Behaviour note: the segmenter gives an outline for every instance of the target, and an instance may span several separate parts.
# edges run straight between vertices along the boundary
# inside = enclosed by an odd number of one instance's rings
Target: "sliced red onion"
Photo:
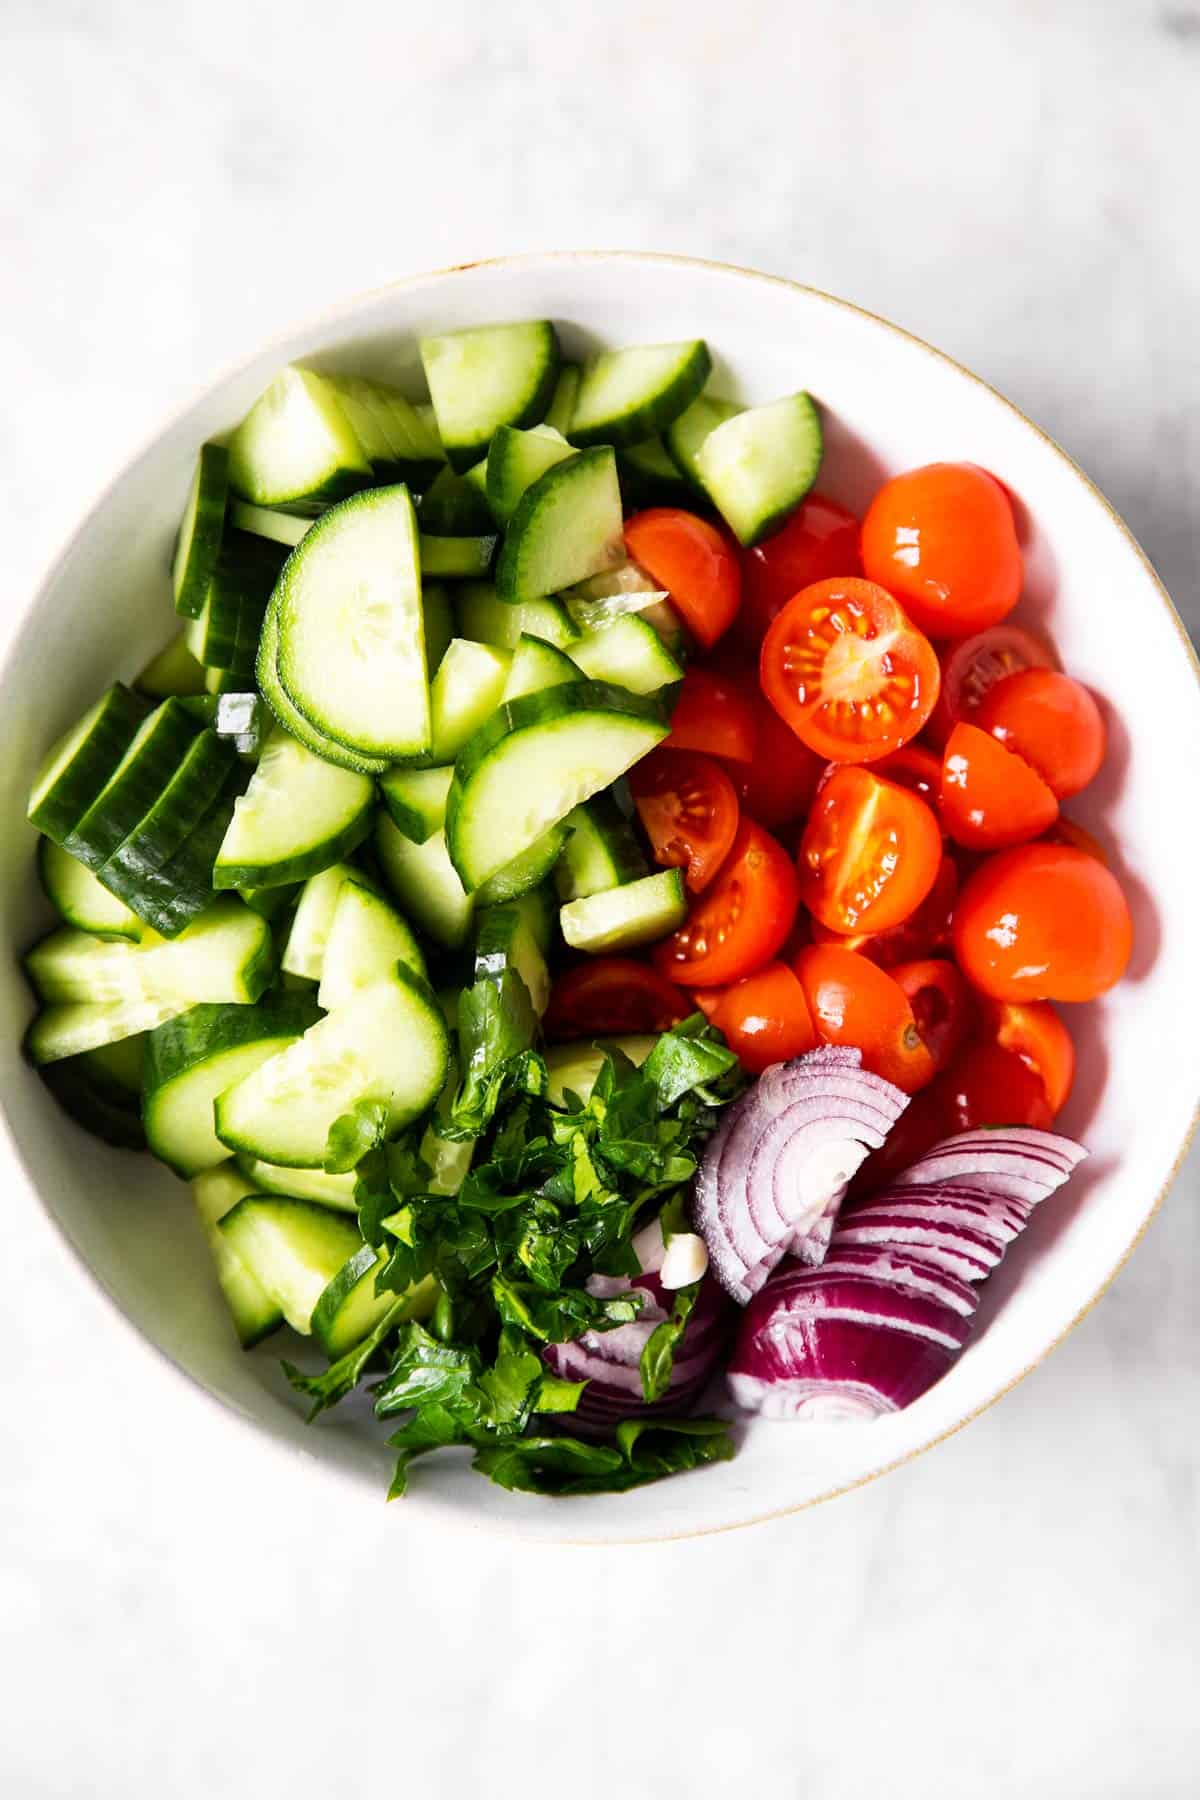
[[[994,1243],[951,1227],[899,1219],[886,1214],[864,1219],[856,1214],[841,1221],[834,1235],[829,1253],[836,1253],[842,1246],[895,1247],[920,1256],[934,1267],[945,1269],[963,1279],[975,1281],[983,1280],[999,1260],[999,1251]]]
[[[744,1305],[757,1292],[790,1247],[808,1244],[810,1256],[820,1253],[820,1233],[810,1239],[815,1227],[838,1208],[847,1184],[870,1150],[878,1148],[908,1101],[902,1091],[863,1070],[857,1049],[825,1048],[769,1070],[728,1112],[708,1146],[694,1187],[693,1219],[707,1246],[712,1269],[725,1289]]]
[[[805,1319],[819,1317],[839,1318],[928,1339],[952,1349],[962,1348],[969,1330],[967,1318],[909,1287],[877,1281],[860,1273],[826,1273],[825,1269],[787,1268],[778,1272],[769,1285],[772,1294],[777,1328],[786,1330]]]
[[[1041,1199],[1061,1185],[1084,1158],[1087,1151],[1067,1138],[1032,1128],[1010,1128],[970,1131],[942,1141],[906,1170],[890,1178],[889,1186],[921,1187],[931,1182],[963,1181],[994,1194],[1012,1193],[1017,1198]]]
[[[818,1318],[785,1334],[766,1335],[773,1306],[770,1285],[746,1309],[729,1372],[729,1388],[735,1403],[768,1419],[828,1423],[869,1420],[901,1409],[933,1385],[948,1370],[958,1353],[932,1341],[838,1319]]]
[[[826,1256],[841,1207],[841,1195],[832,1199],[825,1210],[805,1233],[793,1235],[788,1244],[788,1254],[808,1265],[819,1266]]]
[[[856,1274],[928,1295],[932,1299],[967,1318],[977,1309],[979,1299],[978,1288],[947,1271],[935,1268],[916,1255],[902,1251],[895,1247],[883,1247],[842,1245],[830,1253],[821,1267],[824,1274]]]

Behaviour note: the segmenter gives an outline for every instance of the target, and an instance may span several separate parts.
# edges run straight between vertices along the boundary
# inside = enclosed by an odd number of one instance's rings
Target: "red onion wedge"
[[[748,1307],[727,1378],[734,1403],[767,1419],[824,1423],[867,1420],[900,1410],[934,1384],[951,1365],[957,1353],[933,1342],[842,1320],[820,1319],[793,1334],[768,1335],[755,1318],[758,1307],[772,1298],[770,1286]]]
[[[769,1069],[727,1113],[707,1148],[694,1188],[693,1220],[708,1249],[712,1270],[724,1288],[745,1305],[789,1250],[819,1261],[848,1182],[870,1151],[880,1147],[908,1100],[899,1089],[862,1069],[858,1050],[831,1046]]]

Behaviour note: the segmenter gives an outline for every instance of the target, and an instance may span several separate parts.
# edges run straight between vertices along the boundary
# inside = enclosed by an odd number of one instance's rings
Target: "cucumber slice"
[[[487,456],[486,490],[489,505],[495,518],[504,526],[509,522],[523,493],[550,468],[578,453],[561,433],[550,426],[540,425],[527,430],[502,425],[493,436]]]
[[[482,579],[489,573],[498,537],[493,533],[477,536],[435,536],[422,533],[418,542],[422,579]]]
[[[334,1361],[361,1342],[402,1297],[389,1288],[376,1292],[377,1270],[387,1257],[365,1244],[349,1258],[322,1293],[312,1313],[312,1332],[327,1356]],[[431,1315],[441,1288],[432,1274],[411,1286],[404,1297],[405,1305],[395,1313],[396,1323]]]
[[[173,856],[158,870],[144,868],[134,876],[112,859],[102,869],[102,880],[163,938],[175,938],[212,906],[214,894],[214,864],[233,815],[234,803],[246,784],[242,766],[235,763],[211,807]]]
[[[559,824],[544,833],[530,847],[482,883],[473,896],[477,906],[491,906],[512,900],[540,886],[552,872],[559,859],[568,834],[565,824]]]
[[[380,778],[381,795],[394,823],[403,835],[417,845],[423,843],[443,826],[449,787],[453,771],[451,766],[426,769],[393,768]]]
[[[439,584],[422,582],[422,601],[427,669],[431,682],[455,633],[453,610],[448,591]]]
[[[173,559],[172,578],[176,613],[189,618],[198,617],[203,608],[221,549],[229,490],[229,451],[222,445],[207,443],[201,447],[188,496]]]
[[[275,957],[268,923],[231,897],[213,902],[205,914],[174,939],[166,939],[149,930],[139,944],[109,941],[64,926],[37,943],[25,958],[25,970],[43,1001],[101,1004],[144,1000],[162,1002],[178,1000],[190,1006],[204,1001],[255,1002],[273,976]],[[136,1029],[152,1029],[160,1020]]]
[[[85,1055],[51,1063],[41,1070],[42,1079],[61,1107],[79,1126],[93,1136],[115,1148],[143,1150],[147,1145],[136,1098],[113,1089],[113,1085],[100,1080]]]
[[[373,783],[365,776],[330,765],[279,730],[271,736],[244,794],[237,802],[213,872],[213,884],[218,889],[271,886],[303,880],[336,863],[360,843],[369,831],[375,796]]]
[[[136,678],[134,685],[137,692],[155,700],[164,699],[174,695],[199,695],[205,692],[205,670],[188,649],[184,636],[180,634],[171,640],[162,651],[148,662]]]
[[[134,892],[150,875],[164,867],[198,827],[211,806],[213,794],[221,792],[237,760],[234,748],[208,729],[194,739],[169,782],[135,828],[129,832],[98,871],[99,879],[118,893]]]
[[[140,997],[132,1000],[103,1003],[71,1002],[49,1006],[34,1019],[26,1035],[24,1047],[31,1061],[39,1067],[77,1056],[151,1030],[187,1008],[191,1003],[181,999],[160,1000]]]
[[[197,1210],[213,1255],[217,1279],[229,1308],[242,1348],[249,1349],[283,1324],[283,1316],[279,1307],[229,1245],[218,1228],[219,1222],[237,1203],[253,1190],[232,1163],[227,1163],[198,1176],[192,1185]]]
[[[494,433],[503,425],[528,426],[541,420],[553,395],[559,364],[558,344],[553,325],[544,320],[473,328],[420,339],[420,352],[434,408],[441,443],[453,468],[462,472],[486,453]]]
[[[143,701],[119,683],[110,688],[68,732],[54,744],[45,757],[33,782],[26,816],[34,827],[61,845],[71,833],[100,794],[122,760],[148,711]]]
[[[639,616],[655,630],[665,647],[677,660],[686,658],[692,647],[690,639],[681,617],[666,598],[659,600],[652,600],[650,604],[639,609]]]
[[[257,1282],[294,1330],[309,1336],[313,1311],[325,1288],[350,1257],[363,1246],[356,1224],[324,1207],[276,1196],[250,1195],[235,1203],[219,1220],[216,1226],[226,1247]]]
[[[106,888],[86,866],[49,839],[42,838],[38,847],[38,870],[44,892],[63,920],[80,930],[102,938],[138,941],[146,928],[136,914]]]
[[[475,495],[487,503],[487,456],[463,472],[462,477],[454,477]],[[492,516],[490,504],[486,507],[490,518]]]
[[[309,515],[369,483],[372,469],[329,381],[311,371],[289,365],[273,380],[232,435],[229,457],[229,482],[239,496],[256,504]]]
[[[463,745],[483,726],[499,706],[511,666],[509,653],[462,638],[452,639],[431,686],[430,707],[432,727],[429,760],[438,766],[453,763]]]
[[[632,829],[610,794],[600,793],[574,810],[565,821],[571,832],[555,872],[555,882],[560,899],[569,902],[638,880],[648,872],[648,866]]]
[[[266,538],[232,529],[226,536],[200,615],[189,622],[184,635],[188,650],[206,668],[217,668],[252,673],[266,609],[288,553],[283,547]]]
[[[276,919],[294,905],[301,890],[301,883],[258,889],[244,887],[237,890],[239,896],[247,906],[269,921]]]
[[[735,404],[703,393],[669,426],[665,435],[666,448],[677,469],[692,490],[707,495],[707,490],[699,469],[698,456],[701,446],[714,429],[743,410]]]
[[[627,950],[661,939],[679,926],[687,916],[686,894],[681,870],[670,869],[618,887],[568,902],[561,909],[560,922],[564,938],[570,947],[595,954]]]
[[[281,960],[281,968],[285,973],[318,983],[321,977],[328,938],[342,886],[347,881],[367,882],[363,872],[344,862],[338,862],[308,879],[303,886]]]
[[[575,1093],[586,1104],[590,1097],[610,1045],[618,1048],[638,1066],[644,1063],[658,1041],[655,1035],[626,1035],[605,1040],[549,1046],[544,1054],[549,1076],[547,1097],[555,1106],[565,1106],[567,1091]]]
[[[515,649],[522,635],[533,635],[560,649],[567,648],[581,635],[559,599],[547,597],[513,605],[500,601],[492,585],[481,583],[464,586],[456,596],[456,609],[460,634],[475,641],[510,650]]]
[[[364,755],[336,742],[315,728],[293,704],[284,689],[278,674],[279,615],[276,595],[269,605],[265,616],[256,667],[257,684],[267,704],[284,730],[314,755],[335,766],[367,774],[380,774],[388,765],[387,759]]]
[[[551,883],[545,882],[512,900],[511,905],[519,912],[543,956],[548,956],[556,937],[558,908],[555,902]]]
[[[704,340],[625,348],[601,353],[585,363],[570,429],[571,440],[580,445],[607,444],[636,445],[662,430],[691,404],[701,391],[711,369],[711,359]]]
[[[569,435],[581,378],[581,369],[577,364],[563,363],[560,367],[552,398],[543,422],[567,438]]]
[[[311,527],[313,520],[284,512],[277,509],[262,507],[233,498],[229,505],[229,522],[231,527],[246,534],[253,534],[289,548],[294,548]]]
[[[358,419],[364,414],[370,417],[372,432],[380,446],[379,471],[390,470],[389,479],[402,481],[422,487],[434,478],[446,460],[431,419],[392,387],[358,376],[339,376],[332,379],[344,406],[353,410],[352,422],[358,431]]]
[[[520,603],[544,597],[625,560],[621,499],[613,450],[605,447],[583,452],[550,468],[524,492],[511,518],[497,564],[496,593],[501,602]]]
[[[339,891],[322,964],[318,1002],[327,1012],[345,1005],[363,989],[390,975],[398,962],[424,980],[428,978],[424,957],[408,924],[383,896],[355,881],[344,882]]]
[[[450,856],[469,892],[531,846],[545,831],[565,818],[577,805],[608,785],[669,733],[662,711],[649,699],[604,684],[581,681],[529,695],[501,708],[464,749],[458,760],[448,800],[446,834]]]
[[[171,781],[199,733],[199,725],[181,698],[171,697],[146,718],[101,792],[65,839],[63,847],[93,870],[98,870],[154,806]]]
[[[206,696],[218,696],[227,692],[239,691],[245,687],[247,679],[247,671],[239,670],[226,670],[213,667],[206,669],[204,683]]]
[[[379,1101],[387,1108],[387,1128],[391,1133],[420,1115],[436,1099],[446,1075],[447,1037],[442,1011],[427,984],[399,965],[390,976],[355,995],[347,1004],[312,1026],[296,1044],[266,1062],[248,1078],[217,1098],[216,1121],[218,1136],[232,1148],[283,1166],[316,1167],[325,1163],[332,1126],[362,1101]]]
[[[651,694],[683,677],[683,669],[667,649],[653,627],[636,614],[625,614],[602,629],[585,633],[571,649],[571,658],[590,679],[613,683],[637,694]]]
[[[257,1006],[201,1004],[152,1031],[147,1039],[143,1112],[147,1142],[156,1155],[185,1180],[222,1163],[228,1157],[214,1130],[214,1103],[218,1095],[244,1079],[269,1058],[287,1048],[321,1016],[317,1007],[293,994]]]
[[[137,1035],[86,1053],[81,1060],[89,1069],[96,1080],[113,1094],[122,1096],[135,1105],[140,1114],[145,1056],[146,1036]]]
[[[808,393],[802,392],[744,412],[716,427],[703,441],[696,458],[699,475],[710,496],[743,545],[752,546],[776,529],[812,488],[820,468],[824,448],[818,411]]]
[[[657,505],[693,505],[693,490],[684,478],[667,450],[662,438],[655,436],[642,443],[627,446],[618,451],[618,471],[624,502],[627,508],[637,509]]]
[[[510,670],[501,698],[504,703],[514,700],[525,694],[577,680],[579,673],[578,667],[568,655],[535,636],[523,633],[513,654]]]
[[[375,827],[374,846],[387,883],[405,914],[434,941],[448,949],[456,949],[466,942],[475,908],[448,856],[444,830],[439,828],[419,843],[413,842],[400,831],[389,816],[381,814]]]
[[[487,978],[501,979],[505,969],[512,969],[522,978],[538,1017],[544,1014],[549,1000],[551,983],[545,957],[527,917],[517,903],[485,907],[478,914],[474,974],[476,980]]]
[[[252,1157],[238,1158],[239,1166],[248,1184],[247,1191],[280,1195],[307,1200],[350,1213],[357,1213],[355,1194],[358,1178],[354,1170],[344,1174],[333,1174],[326,1171],[282,1168]]]
[[[430,723],[415,516],[408,490],[393,486],[357,496],[327,511],[288,560],[278,587],[278,674],[288,698],[321,733],[365,755],[392,758],[422,753],[429,748]]]
[[[350,425],[369,462],[376,480],[390,483],[400,478],[390,442],[380,419],[361,391],[355,387],[353,378],[329,374],[326,379],[334,391]]]
[[[495,532],[495,522],[486,497],[486,460],[460,476],[448,467],[442,470],[423,495],[418,509],[421,532],[435,536],[454,537],[473,537]]]

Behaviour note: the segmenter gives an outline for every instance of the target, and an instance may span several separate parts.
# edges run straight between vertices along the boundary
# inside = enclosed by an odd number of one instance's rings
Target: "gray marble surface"
[[[1194,1157],[1137,1256],[1084,1326],[1005,1403],[917,1464],[815,1513],[725,1538],[648,1550],[539,1552],[487,1540],[414,1536],[395,1507],[348,1519],[325,1481],[291,1483],[170,1379],[63,1271],[60,1248],[21,1199],[5,1234],[6,1353],[0,1361],[0,1792],[17,1800],[375,1795],[795,1795],[814,1800],[1027,1794],[1077,1800],[1167,1800],[1200,1787],[1198,1486],[1197,1161]],[[844,0],[835,5],[610,0],[599,5],[188,0],[0,0],[0,534],[6,567],[0,607],[16,607],[89,496],[174,401],[286,319],[396,274],[509,249],[610,246],[667,248],[756,265],[844,294],[932,339],[997,384],[1065,443],[1128,517],[1194,627],[1199,626],[1200,242],[1195,231],[1200,105],[1200,10],[1182,0]]]

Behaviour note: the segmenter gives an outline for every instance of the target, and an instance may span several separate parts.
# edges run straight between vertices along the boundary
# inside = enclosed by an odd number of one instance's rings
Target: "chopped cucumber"
[[[408,491],[402,485],[361,494],[327,511],[287,562],[278,589],[278,674],[288,698],[319,732],[361,753],[393,759],[423,753],[430,747],[430,720],[415,516]]]
[[[100,868],[161,797],[199,733],[199,726],[183,699],[171,696],[145,719],[104,787],[64,841],[64,847],[94,871]]]
[[[214,869],[213,880],[216,888],[267,887],[306,879],[340,860],[368,834],[374,806],[375,789],[368,777],[328,764],[279,730],[270,737],[245,794],[238,800]]]
[[[49,1006],[34,1019],[26,1035],[24,1047],[32,1062],[39,1066],[74,1057],[151,1030],[188,1007],[192,1001],[180,998],[163,999],[138,998],[104,1003],[70,1002]]]
[[[485,907],[478,914],[474,971],[476,981],[485,977],[500,978],[506,968],[513,968],[524,983],[537,1014],[543,1015],[549,1000],[551,983],[545,957],[526,915],[516,903]]]
[[[564,938],[570,947],[594,954],[623,951],[661,939],[682,924],[687,914],[686,894],[681,870],[672,869],[572,901],[561,907],[560,922]]]
[[[671,424],[665,435],[666,449],[693,492],[708,493],[699,469],[698,456],[701,446],[714,429],[739,413],[741,409],[735,404],[703,393]]]
[[[67,733],[54,744],[44,758],[33,783],[27,809],[30,824],[61,845],[87,813],[123,759],[148,711],[143,701],[119,683],[110,688]]]
[[[322,962],[318,1004],[327,1011],[346,1005],[359,991],[390,975],[398,961],[423,979],[428,978],[424,958],[409,925],[381,894],[355,881],[343,882],[339,892]]]
[[[630,445],[619,450],[617,460],[623,498],[627,507],[634,509],[659,505],[689,505],[693,503],[693,491],[670,456],[662,438],[655,436],[642,443]]]
[[[499,600],[491,584],[471,583],[456,594],[456,610],[460,634],[475,641],[510,650],[515,649],[522,635],[533,635],[560,649],[569,647],[581,635],[560,600],[548,597],[513,605]]]
[[[181,1177],[190,1178],[225,1161],[227,1152],[214,1133],[214,1103],[218,1095],[244,1079],[270,1057],[287,1048],[320,1017],[317,1007],[293,994],[251,1006],[201,1004],[150,1032],[147,1042],[144,1082],[144,1116],[147,1141],[155,1154]]]
[[[339,1119],[365,1101],[383,1106],[385,1128],[393,1133],[432,1105],[445,1079],[448,1041],[441,1009],[428,985],[399,965],[390,976],[361,991],[336,1011],[312,1026],[296,1044],[266,1062],[249,1077],[220,1096],[216,1104],[217,1135],[231,1148],[283,1166],[319,1167],[329,1155],[330,1132]]]
[[[338,1174],[315,1170],[282,1168],[252,1157],[240,1157],[237,1162],[249,1185],[246,1191],[269,1194],[276,1194],[302,1199],[329,1206],[344,1212],[357,1213],[355,1193],[358,1178],[354,1171]]]
[[[332,1362],[366,1338],[386,1313],[394,1312],[396,1321],[428,1317],[433,1310],[440,1289],[433,1275],[415,1283],[403,1297],[390,1289],[376,1290],[377,1272],[388,1258],[365,1243],[352,1255],[324,1289],[312,1312],[312,1333]]]
[[[118,894],[135,892],[149,876],[162,869],[199,827],[211,805],[213,794],[221,791],[235,765],[236,751],[213,732],[205,729],[192,742],[169,781],[136,826],[123,839],[98,871],[98,878]]]
[[[501,707],[460,753],[448,800],[446,836],[451,858],[469,892],[525,851],[579,804],[615,780],[668,734],[663,712],[650,700],[605,684],[582,681],[528,695]]]
[[[137,942],[145,931],[144,923],[123,902],[110,892],[86,866],[49,839],[42,838],[38,847],[38,867],[42,886],[49,900],[66,923],[95,936]]]
[[[137,1106],[140,1111],[147,1037],[139,1035],[118,1041],[85,1054],[81,1060],[96,1078],[114,1092],[120,1092]]]
[[[371,480],[371,466],[329,380],[311,371],[290,365],[273,380],[232,435],[229,458],[229,481],[239,495],[258,505],[309,514],[365,485]]]
[[[553,326],[545,320],[473,328],[421,339],[420,350],[442,444],[452,466],[462,472],[486,453],[494,433],[503,425],[528,426],[541,420],[554,392],[559,362],[557,339]]]
[[[188,649],[184,636],[180,634],[174,638],[153,658],[148,662],[136,678],[134,685],[137,692],[155,700],[164,699],[174,695],[199,695],[205,692],[205,670]]]
[[[648,872],[647,864],[633,831],[609,793],[600,793],[574,810],[565,821],[570,833],[555,872],[555,882],[561,901],[572,901],[635,881]]]
[[[248,534],[254,534],[293,549],[312,526],[314,519],[302,517],[276,509],[257,506],[234,498],[229,505],[229,520],[231,527]]]
[[[743,545],[751,546],[776,529],[811,489],[819,471],[824,448],[818,411],[808,393],[800,392],[769,404],[745,411],[717,426],[704,440],[696,455],[698,474],[710,496]]]
[[[628,560],[618,566],[571,587],[560,596],[579,631],[597,630],[628,614],[641,613],[667,597],[666,591],[636,562]]]
[[[581,378],[581,370],[577,364],[562,363],[560,367],[552,398],[546,413],[544,423],[566,437],[570,436],[570,428]]]
[[[329,935],[343,883],[349,881],[367,883],[363,872],[344,862],[338,862],[316,874],[304,883],[281,959],[281,967],[285,973],[316,982],[320,982]]]
[[[40,997],[47,1003],[76,1002],[91,1004],[181,1001],[190,1006],[206,1000],[245,1003],[256,1001],[274,974],[275,956],[268,923],[232,896],[211,903],[206,913],[172,940],[148,930],[139,943],[101,939],[66,926],[43,938],[25,957],[25,969]]]
[[[229,452],[224,446],[207,442],[201,447],[188,496],[173,559],[172,580],[177,613],[188,618],[198,617],[203,609],[221,549],[229,489]]]
[[[193,1193],[198,1213],[213,1255],[217,1279],[230,1311],[242,1347],[248,1350],[283,1324],[283,1312],[218,1230],[220,1220],[241,1200],[253,1190],[232,1164],[227,1163],[198,1176],[193,1183]]]
[[[495,522],[486,497],[486,461],[460,476],[447,467],[442,470],[422,497],[418,509],[421,532],[437,537],[474,537],[494,532]]]
[[[456,1060],[452,1055],[446,1082],[438,1099],[434,1114],[421,1139],[419,1154],[430,1170],[429,1192],[452,1197],[458,1193],[471,1166],[475,1148],[475,1140],[450,1139],[444,1136],[440,1128],[448,1120],[459,1085],[459,1072]]]
[[[387,759],[365,755],[338,743],[315,728],[293,704],[284,689],[278,674],[279,615],[277,594],[269,604],[264,621],[256,667],[257,684],[268,706],[285,731],[313,754],[338,767],[368,774],[380,774],[388,765]]]
[[[354,375],[330,377],[361,442],[366,443],[361,426],[373,440],[368,452],[376,473],[381,480],[402,481],[422,487],[435,476],[446,461],[434,427],[418,408],[391,386]]]
[[[481,579],[487,576],[494,556],[497,538],[495,533],[476,536],[436,536],[422,533],[419,542],[419,554],[422,579]]]
[[[585,364],[570,427],[570,437],[578,444],[636,445],[659,432],[688,407],[702,389],[711,369],[711,358],[703,339],[683,342],[634,347],[600,353]]]
[[[435,674],[454,635],[454,614],[448,590],[439,584],[422,581],[422,602],[427,670],[431,681]]]
[[[104,1079],[90,1063],[91,1052],[67,1059],[51,1062],[40,1071],[44,1082],[60,1106],[83,1129],[114,1148],[142,1150],[147,1146],[137,1099]]]
[[[561,433],[550,426],[540,425],[527,430],[503,425],[493,436],[488,453],[486,481],[488,502],[494,516],[503,525],[507,525],[525,491],[551,467],[578,454]]]
[[[190,621],[185,632],[185,644],[195,659],[205,667],[248,673],[253,671],[266,610],[287,555],[284,548],[266,538],[232,529],[227,533],[200,614]]]
[[[496,588],[498,599],[513,604],[542,598],[625,560],[621,501],[614,454],[610,448],[596,448],[574,456],[551,467],[524,491],[510,520],[497,565]]]
[[[426,769],[393,768],[380,778],[381,795],[393,821],[405,837],[420,845],[443,827],[449,787],[453,771],[451,766]]]
[[[247,1195],[225,1212],[216,1225],[224,1244],[254,1278],[294,1331],[310,1335],[313,1311],[330,1281],[352,1255],[362,1248],[362,1238],[355,1223],[329,1209],[303,1201],[276,1196]]]
[[[247,887],[238,888],[237,892],[246,905],[269,921],[276,919],[294,905],[301,890],[301,884],[296,883],[258,889]]]
[[[457,637],[449,644],[430,690],[431,742],[428,759],[438,766],[453,763],[463,745],[485,724],[499,705],[513,660],[507,652]]]
[[[440,827],[418,844],[403,834],[386,814],[379,815],[373,842],[386,880],[404,913],[425,933],[444,948],[456,949],[467,940],[475,903],[466,892],[448,854],[444,830]]]
[[[550,882],[545,882],[514,899],[511,903],[524,920],[535,942],[544,955],[548,955],[556,936],[558,911]]]
[[[540,886],[552,872],[558,861],[568,834],[564,823],[552,827],[523,852],[491,876],[475,890],[473,897],[478,907],[491,906],[517,898]]]
[[[683,669],[669,652],[652,626],[636,614],[629,613],[600,629],[585,633],[571,649],[571,658],[590,679],[616,684],[638,694],[649,694],[682,679]]]
[[[508,702],[532,692],[578,680],[579,668],[567,654],[535,636],[523,634],[517,644],[501,699]]]
[[[128,868],[116,858],[110,858],[100,872],[101,879],[149,925],[165,938],[175,938],[213,905],[215,860],[232,818],[234,803],[246,785],[242,765],[235,763],[208,810],[171,858],[157,870],[144,865]]]

